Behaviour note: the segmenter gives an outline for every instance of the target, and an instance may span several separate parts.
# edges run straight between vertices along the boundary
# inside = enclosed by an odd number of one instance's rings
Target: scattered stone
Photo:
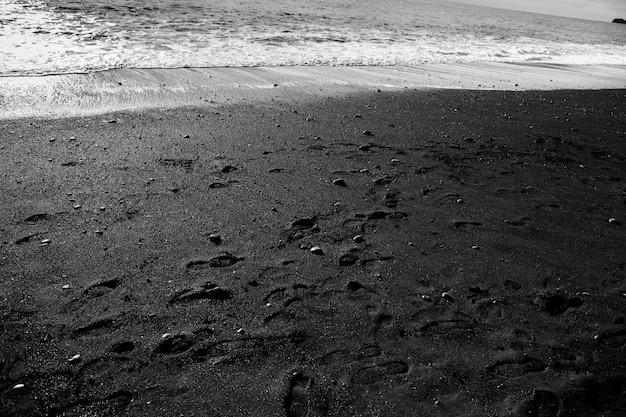
[[[365,145],[360,145],[358,149],[362,151],[369,151],[371,149],[370,145],[367,145],[363,144]]]
[[[17,390],[25,388],[25,385],[22,383],[17,383],[19,384],[15,384],[13,387],[14,390]]]
[[[71,288],[70,284],[66,284],[61,287],[63,288],[61,289],[66,290]]]
[[[365,237],[362,235],[357,235],[353,237],[352,240],[357,243],[361,243],[365,241]]]
[[[209,241],[217,245],[221,243],[222,239],[220,235],[215,233],[211,233],[208,237]]]
[[[81,208],[82,207],[81,204],[76,204],[72,207],[76,210],[77,210]]]
[[[619,225],[621,224],[619,220],[615,218],[611,217],[608,221],[610,224]]]
[[[313,246],[310,250],[311,253],[318,255],[323,255],[324,253],[322,249],[318,246]]]
[[[347,185],[345,181],[346,180],[340,179],[342,178],[337,178],[332,181],[332,184],[337,186],[346,187]]]
[[[477,245],[473,245],[471,248],[474,250],[478,250],[481,248]]]
[[[443,292],[441,296],[444,299],[450,302],[454,302],[454,298],[452,296],[449,292]]]
[[[68,359],[69,364],[70,363],[77,363],[81,361],[82,359],[80,354],[77,354]]]
[[[363,133],[363,135],[369,136],[373,136],[373,133],[372,132],[368,130],[365,130],[361,133]]]
[[[400,163],[400,160],[396,158],[394,158],[389,161],[393,164],[397,164]]]
[[[191,137],[190,136],[189,134],[185,134],[184,136],[183,134],[183,138],[187,139]]]
[[[42,239],[44,240],[40,240],[42,241],[40,242],[42,246],[50,245],[51,241],[50,239]]]
[[[430,296],[425,294],[421,296],[422,299],[427,302],[433,302],[432,296],[431,298]]]

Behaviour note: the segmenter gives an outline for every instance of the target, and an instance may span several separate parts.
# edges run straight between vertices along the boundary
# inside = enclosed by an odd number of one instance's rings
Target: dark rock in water
[[[617,23],[626,24],[626,20],[622,18],[615,18],[617,19],[613,19],[612,23]]]

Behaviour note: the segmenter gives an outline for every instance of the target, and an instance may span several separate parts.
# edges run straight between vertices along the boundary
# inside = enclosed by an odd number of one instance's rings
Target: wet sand
[[[0,125],[0,171],[3,197],[0,201],[0,410],[10,416],[365,416],[560,416],[623,415],[626,411],[626,238],[626,90],[494,91],[442,90],[386,91],[322,97],[116,113],[80,118],[7,120]]]

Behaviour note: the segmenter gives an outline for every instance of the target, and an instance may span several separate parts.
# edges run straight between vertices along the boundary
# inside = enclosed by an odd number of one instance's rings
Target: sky
[[[459,3],[466,3],[492,7],[510,9],[538,13],[570,17],[611,22],[614,18],[622,18],[626,19],[626,0],[522,0],[452,0]]]

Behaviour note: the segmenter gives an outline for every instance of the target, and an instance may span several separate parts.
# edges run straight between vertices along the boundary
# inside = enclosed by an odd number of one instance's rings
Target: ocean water
[[[434,63],[502,62],[584,65],[593,64],[626,65],[626,27],[616,24],[502,10],[430,0],[81,0],[0,0],[0,76],[77,73],[123,68],[235,67],[274,66],[355,66],[359,65],[398,66]]]

